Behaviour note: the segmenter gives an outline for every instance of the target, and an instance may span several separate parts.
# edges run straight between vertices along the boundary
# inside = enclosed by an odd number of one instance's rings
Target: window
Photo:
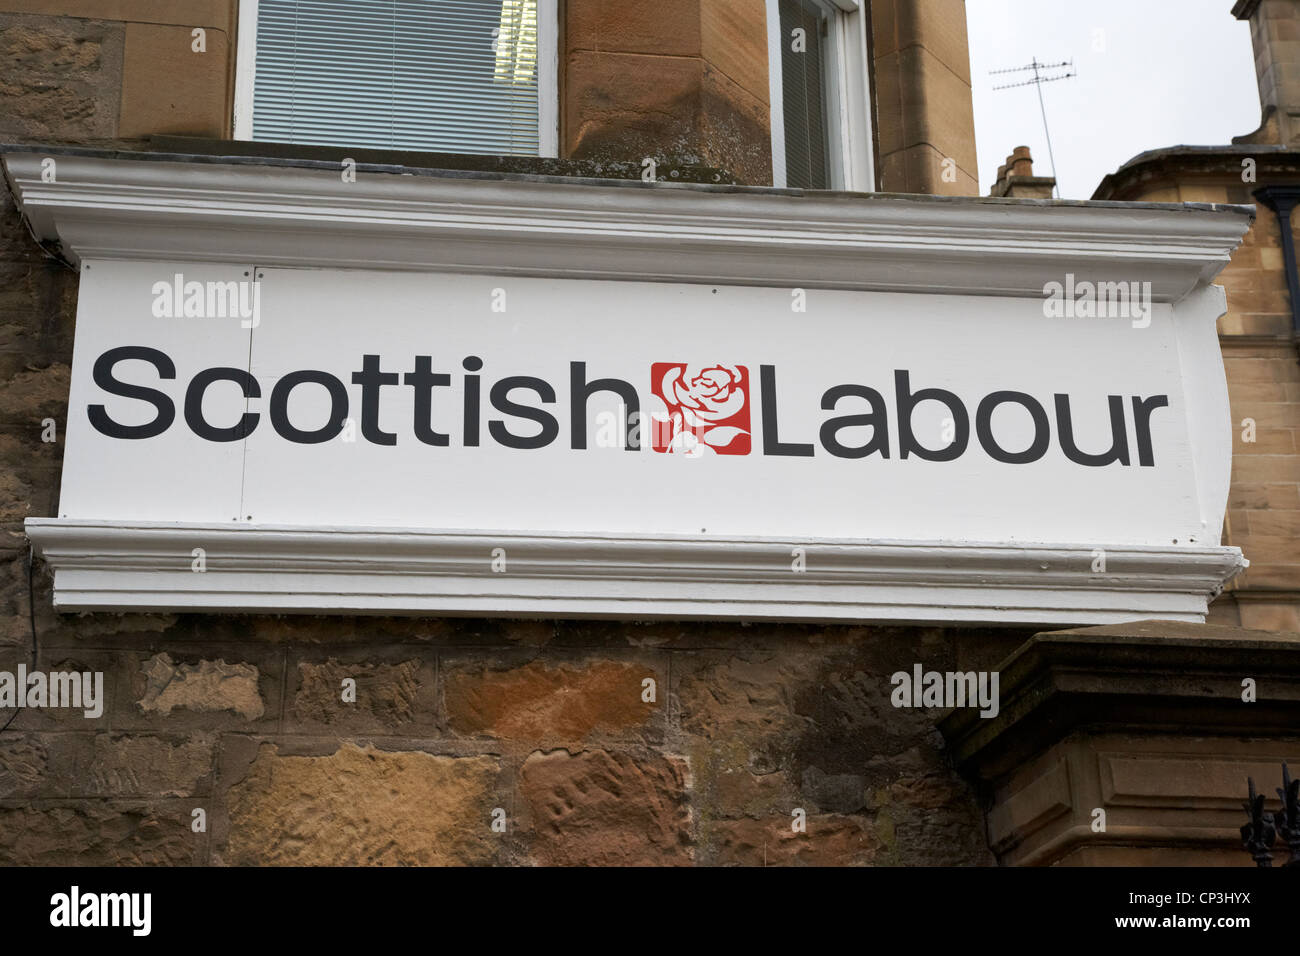
[[[235,138],[281,142],[508,155],[557,155],[556,43],[558,16],[553,0],[241,0]]]
[[[844,189],[868,191],[875,189],[870,133],[870,94],[865,17],[860,0],[767,0],[773,175],[773,185],[815,189]]]

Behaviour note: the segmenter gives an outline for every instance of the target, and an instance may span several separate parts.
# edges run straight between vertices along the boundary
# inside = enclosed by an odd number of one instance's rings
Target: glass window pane
[[[828,13],[813,0],[779,0],[781,34],[784,133],[787,186],[824,189],[830,186],[826,125],[827,101],[825,82],[825,62],[829,28]]]
[[[252,138],[257,140],[478,153],[533,155],[538,154],[537,0],[259,0]]]

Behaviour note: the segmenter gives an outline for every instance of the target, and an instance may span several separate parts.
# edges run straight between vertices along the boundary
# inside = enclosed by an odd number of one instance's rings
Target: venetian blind
[[[790,187],[829,189],[824,58],[826,38],[827,16],[813,0],[780,0],[779,7],[782,41],[782,82],[786,183]],[[794,36],[794,30],[803,30],[801,50]]]
[[[537,0],[259,0],[252,136],[254,140],[477,153],[534,155],[538,154]]]

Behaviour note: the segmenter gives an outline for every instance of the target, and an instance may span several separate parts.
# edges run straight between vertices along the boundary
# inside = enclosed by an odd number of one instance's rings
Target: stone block
[[[761,820],[747,819],[718,821],[711,827],[712,847],[710,865],[737,866],[865,866],[873,864],[881,843],[868,822],[860,818],[828,814],[806,816],[806,832],[797,832],[792,829],[793,817],[775,816]]]
[[[435,663],[432,659],[395,655],[385,649],[378,653],[357,651],[320,661],[299,660],[291,671],[297,677],[288,727],[298,732],[359,732],[412,735],[418,732],[436,733],[438,725],[436,710],[437,690]],[[355,700],[349,702],[344,699],[344,679],[354,681]],[[376,660],[376,655],[394,660]]]
[[[498,762],[490,757],[446,757],[417,751],[391,752],[346,743],[327,757],[282,755],[270,743],[261,746],[245,777],[230,788],[228,795],[228,836],[219,858],[230,865],[426,866],[441,865],[482,865],[492,862],[499,850],[500,835],[491,830]]]
[[[217,28],[207,29],[204,52],[194,52],[190,27],[137,23],[129,23],[126,32],[120,120],[117,134],[124,138],[169,134],[229,138],[233,122],[230,83],[233,67],[233,53],[227,33]]]
[[[205,835],[191,832],[191,812],[196,802],[176,800],[148,802],[109,800],[97,800],[21,806],[0,806],[0,864],[8,866],[161,866],[194,865],[202,862],[206,847]]]
[[[12,142],[73,142],[116,137],[126,28],[121,24],[75,18],[0,13],[0,139]]]
[[[0,738],[0,800],[42,798],[189,797],[207,794],[214,755],[214,741],[208,737],[172,737],[99,733],[43,733],[14,735],[12,730]]]
[[[592,737],[662,738],[662,712],[668,689],[665,669],[637,661],[595,659],[572,662],[532,660],[514,667],[490,666],[479,660],[447,661],[443,674],[443,693],[449,728],[457,734],[485,736],[524,743],[529,749],[582,743]],[[644,700],[646,679],[654,681],[654,702]]]
[[[687,797],[688,771],[682,759],[657,754],[640,756],[629,753],[600,750],[571,753],[563,750],[529,755],[519,772],[519,796],[529,815],[527,838],[533,860],[540,865],[610,865],[629,866],[684,865],[692,862],[691,814]]]

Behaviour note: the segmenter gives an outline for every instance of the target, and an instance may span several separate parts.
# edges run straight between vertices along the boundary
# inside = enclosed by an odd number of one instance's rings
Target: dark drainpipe
[[[1297,273],[1297,260],[1291,222],[1291,212],[1300,202],[1300,186],[1265,186],[1255,191],[1254,196],[1276,214],[1280,232],[1291,308],[1293,332],[1300,341],[1300,277]]]

